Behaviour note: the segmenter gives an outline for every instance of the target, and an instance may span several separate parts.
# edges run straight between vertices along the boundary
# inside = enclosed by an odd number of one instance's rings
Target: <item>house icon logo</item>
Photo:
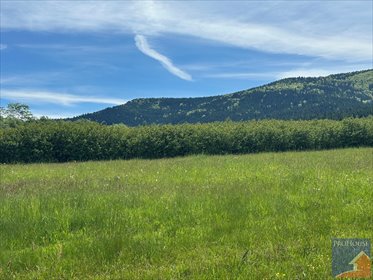
[[[370,241],[367,239],[343,239],[334,238],[332,241],[332,273],[335,278],[371,278],[371,269],[370,246]]]
[[[369,278],[371,275],[371,262],[369,256],[363,251],[361,251],[349,264],[353,264],[353,270],[344,272],[336,276],[336,278]]]

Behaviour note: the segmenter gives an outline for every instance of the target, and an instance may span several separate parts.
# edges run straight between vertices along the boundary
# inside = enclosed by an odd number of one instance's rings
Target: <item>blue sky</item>
[[[22,102],[28,104],[36,116],[65,117],[94,111],[123,103],[134,98],[145,97],[194,97],[228,93],[264,84],[284,77],[301,76],[317,76],[372,68],[373,1],[215,1],[32,1],[1,1],[0,17],[1,31],[0,53],[1,59],[0,65],[1,107],[10,102]]]

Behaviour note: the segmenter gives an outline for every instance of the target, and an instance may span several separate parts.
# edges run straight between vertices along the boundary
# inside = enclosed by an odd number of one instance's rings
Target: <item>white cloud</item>
[[[83,55],[81,54],[102,53],[108,53],[128,51],[130,49],[128,46],[120,45],[114,46],[100,45],[102,46],[96,45],[81,45],[75,44],[77,45],[71,44],[17,44],[16,47],[24,48],[29,49],[43,51],[43,52],[50,51],[54,53],[58,52],[60,54],[76,54]]]
[[[191,81],[192,79],[191,75],[182,70],[175,66],[169,58],[159,53],[150,47],[145,37],[141,35],[136,35],[135,38],[136,45],[139,50],[150,57],[160,62],[169,72],[178,77],[185,80]]]
[[[341,72],[339,71],[328,70],[322,69],[304,69],[300,68],[302,69],[297,69],[280,73],[279,72],[277,76],[275,76],[279,79],[294,77],[315,77],[326,76],[334,73]]]
[[[276,80],[285,78],[300,77],[314,77],[327,76],[333,74],[344,73],[367,69],[371,69],[371,66],[368,64],[356,64],[346,65],[348,64],[330,66],[326,65],[319,67],[310,63],[305,63],[301,66],[288,71],[274,70],[266,72],[252,72],[248,71],[244,72],[225,72],[209,73],[202,76],[206,78],[231,79],[245,79],[268,80]]]
[[[5,29],[24,29],[36,31],[77,32],[91,32],[113,31],[131,34],[160,35],[174,34],[192,36],[242,48],[253,48],[268,52],[295,54],[353,61],[371,61],[372,47],[372,1],[264,1],[260,2],[246,1],[227,2],[223,1],[212,2],[208,1],[195,2],[153,1],[137,1],[124,3],[116,1],[80,1],[46,2],[41,5],[35,1],[7,1],[2,4],[1,15],[1,26]]]
[[[276,79],[280,79],[294,77],[317,77],[340,73],[345,72],[351,72],[359,70],[369,69],[372,67],[368,65],[352,65],[346,66],[340,65],[342,66],[335,67],[313,68],[314,67],[301,68],[297,68],[289,71],[281,72],[280,72],[275,75]]]
[[[5,44],[0,44],[0,50],[3,50],[7,48],[8,46]]]
[[[52,119],[56,119],[71,118],[82,114],[81,112],[79,113],[73,113],[63,112],[59,113],[46,111],[38,111],[32,110],[33,115],[38,118],[45,117],[51,118]]]
[[[92,96],[85,96],[69,94],[55,92],[43,91],[21,90],[1,90],[1,97],[7,99],[11,100],[28,102],[33,103],[50,103],[68,106],[81,103],[88,103],[105,104],[118,105],[123,104],[127,101],[121,99],[100,97]]]
[[[2,74],[0,78],[0,85],[5,86],[14,86],[29,87],[34,87],[44,85],[52,85],[63,80],[71,79],[70,75],[65,72],[50,71],[48,72],[34,72],[31,74],[27,74],[11,75],[13,76]]]
[[[262,73],[238,72],[227,72],[223,73],[219,73],[207,74],[202,77],[210,78],[214,78],[231,79],[272,79],[276,77],[277,73],[269,72]]]

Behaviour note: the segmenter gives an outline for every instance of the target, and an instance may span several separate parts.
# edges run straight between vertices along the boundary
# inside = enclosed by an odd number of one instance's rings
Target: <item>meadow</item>
[[[324,151],[266,153],[243,155],[202,155],[150,160],[142,159],[82,162],[1,165],[0,210],[0,279],[326,279],[331,278],[331,237],[373,238],[373,148],[350,148]]]

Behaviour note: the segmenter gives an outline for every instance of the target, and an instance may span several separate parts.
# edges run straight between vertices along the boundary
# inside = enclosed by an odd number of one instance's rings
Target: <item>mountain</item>
[[[308,78],[301,77],[284,79],[262,86],[229,94],[216,96],[195,98],[143,98],[131,100],[125,104],[86,114],[74,118],[71,120],[87,119],[108,124],[124,123],[129,126],[152,124],[199,123],[228,120],[237,121],[255,119],[318,119],[325,118],[338,119],[350,116],[365,116],[373,114],[373,69],[363,71],[331,75],[326,77]]]

